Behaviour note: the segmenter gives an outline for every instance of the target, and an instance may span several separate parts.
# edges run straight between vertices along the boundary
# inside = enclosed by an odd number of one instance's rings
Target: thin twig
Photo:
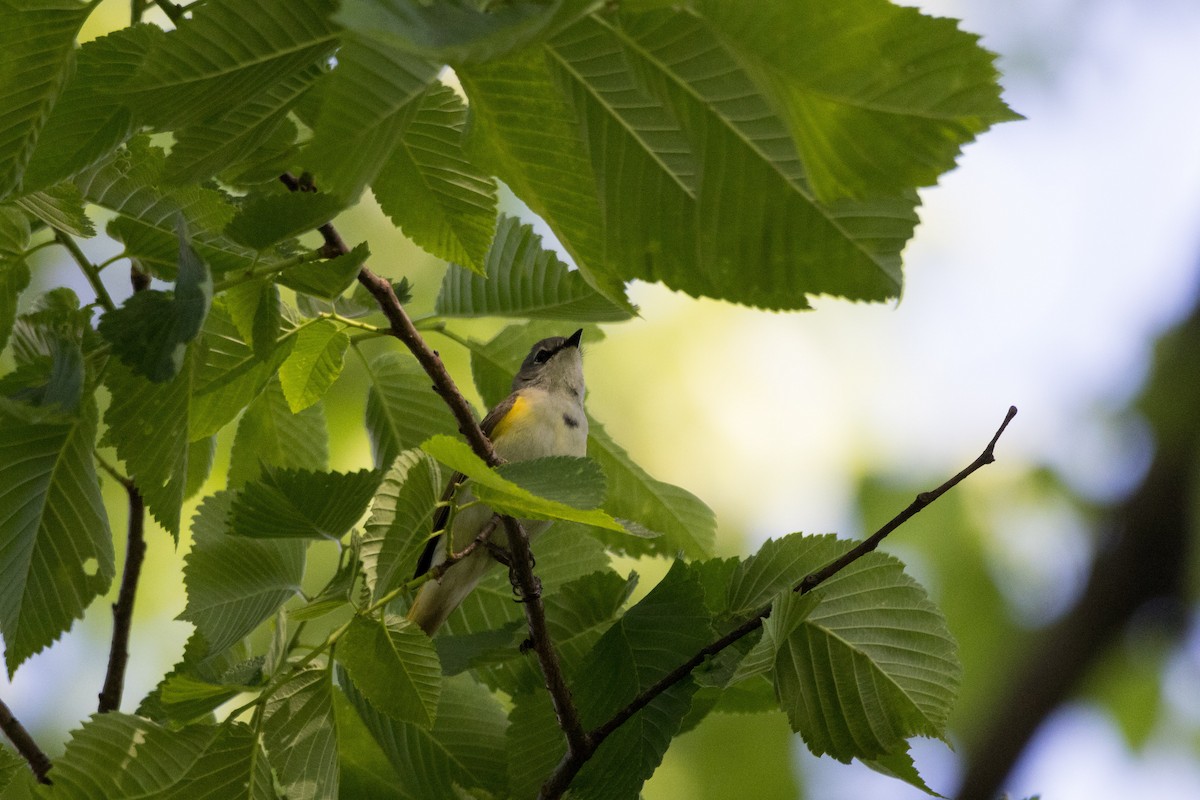
[[[46,785],[53,785],[48,775],[52,765],[50,759],[40,748],[29,733],[14,715],[6,704],[0,699],[0,727],[22,757],[26,760],[38,781]]]
[[[54,229],[55,240],[66,248],[82,271],[95,292],[97,300],[107,312],[115,309],[116,305],[109,294],[100,277],[98,269],[87,257],[79,246],[70,235],[58,229]]]
[[[703,648],[585,736],[586,747],[582,751],[565,755],[542,787],[540,795],[541,800],[556,800],[565,792],[578,772],[604,740],[637,713],[670,688],[684,679],[708,658],[722,651],[750,633],[760,628],[772,610],[769,604],[734,629]],[[1016,406],[1011,406],[1002,423],[980,456],[953,477],[933,490],[919,494],[913,502],[868,538],[842,556],[806,576],[793,588],[804,595],[852,563],[875,549],[885,537],[980,468],[995,461],[994,446],[1017,412]]]
[[[515,518],[503,517],[512,555],[510,571],[522,593],[521,598],[530,632],[530,642],[540,664],[558,721],[567,741],[569,754],[580,754],[594,750],[585,731],[547,627],[544,607],[541,598],[541,585],[533,571],[533,561],[526,531]]]
[[[132,627],[132,617],[139,578],[147,547],[144,535],[145,509],[143,498],[133,481],[126,479],[123,483],[129,497],[129,516],[126,555],[121,584],[117,600],[112,606],[114,623],[106,675],[99,697],[98,713],[119,710],[129,657],[129,643]]]

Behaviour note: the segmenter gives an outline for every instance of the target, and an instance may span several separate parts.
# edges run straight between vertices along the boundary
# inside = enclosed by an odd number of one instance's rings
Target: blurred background
[[[923,194],[922,224],[906,252],[906,294],[895,306],[868,306],[818,298],[815,312],[780,316],[674,294],[656,285],[631,287],[642,318],[606,328],[607,338],[585,348],[590,410],[652,475],[689,488],[712,506],[720,523],[720,553],[746,555],[769,537],[799,530],[861,537],[974,459],[1013,404],[1021,411],[997,448],[998,460],[898,531],[885,543],[929,589],[959,640],[965,672],[951,743],[916,741],[913,752],[927,783],[942,794],[977,797],[997,786],[1018,798],[1038,793],[1048,800],[1115,797],[1200,798],[1200,629],[1196,622],[1196,508],[1200,508],[1200,321],[1192,320],[1200,269],[1200,2],[1182,0],[929,0],[922,9],[957,18],[999,56],[1007,102],[1028,120],[1000,126],[966,149],[958,169]],[[923,794],[863,767],[813,759],[781,715],[715,715],[677,741],[643,794],[647,799],[755,797],[904,800]],[[0,693],[52,756],[91,707],[103,675],[111,622],[108,603],[96,602],[84,622],[1,684]],[[131,710],[179,657],[191,626],[173,619],[184,606],[180,567],[188,544],[151,529],[123,709]],[[347,242],[370,238],[376,271],[415,282],[414,314],[429,313],[443,268],[407,243],[368,201],[338,222]],[[371,460],[361,422],[366,387],[353,360],[327,400],[335,468],[360,467]],[[42,250],[41,286],[67,281],[89,300],[87,285],[51,250]],[[128,2],[108,0],[85,29],[86,38],[126,24]],[[465,354],[446,339],[435,341],[462,382],[468,382]],[[122,490],[107,484],[113,528],[124,530]],[[232,427],[221,444],[209,493],[222,483]],[[102,237],[85,243],[97,261],[118,251]],[[129,290],[119,267],[105,277],[118,300]],[[469,335],[488,336],[502,322],[455,325]],[[638,563],[646,585],[667,565]]]

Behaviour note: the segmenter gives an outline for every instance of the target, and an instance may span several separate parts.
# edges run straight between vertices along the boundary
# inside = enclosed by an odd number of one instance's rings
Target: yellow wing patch
[[[490,438],[494,441],[499,437],[503,437],[511,426],[518,424],[530,414],[532,410],[531,404],[524,396],[518,394],[514,399],[512,406],[504,416],[493,427]]]

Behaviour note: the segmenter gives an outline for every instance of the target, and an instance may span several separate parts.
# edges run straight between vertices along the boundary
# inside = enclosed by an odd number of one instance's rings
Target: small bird
[[[552,456],[586,456],[588,424],[583,405],[585,388],[580,347],[582,328],[568,337],[549,337],[534,344],[513,381],[511,393],[487,414],[480,427],[491,440],[497,455],[509,462]],[[462,551],[488,525],[492,524],[493,510],[480,504],[468,505],[473,497],[462,475],[454,475],[443,498],[448,502],[435,517],[433,535],[417,563],[417,577],[444,562],[449,553]],[[485,575],[494,560],[485,548],[476,548],[471,554],[449,567],[441,577],[423,583],[406,617],[431,636]],[[548,521],[522,521],[530,538],[547,528]],[[490,535],[490,541],[503,546],[508,543],[503,527],[498,525]],[[449,501],[458,506],[448,531]]]

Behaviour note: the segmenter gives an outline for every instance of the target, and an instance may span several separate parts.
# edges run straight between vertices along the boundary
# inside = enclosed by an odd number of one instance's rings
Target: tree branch
[[[637,713],[670,688],[684,679],[708,658],[719,653],[761,626],[772,612],[769,605],[734,629],[708,645],[645,691],[599,726],[585,735],[585,748],[577,752],[568,751],[541,789],[540,800],[556,800],[565,792],[578,772],[604,740]],[[994,447],[1018,410],[1011,405],[1002,423],[980,456],[953,477],[933,490],[919,494],[913,502],[868,538],[842,556],[803,578],[793,590],[802,594],[807,593],[877,547],[883,539],[930,504],[982,467],[995,461]]]
[[[510,517],[502,517],[513,556],[510,568],[515,584],[521,593],[532,646],[538,658],[560,725],[568,744],[568,755],[588,751],[588,742],[551,638],[547,629],[539,582],[533,571],[533,561],[527,535],[518,521]],[[406,346],[432,380],[434,391],[440,395],[456,419],[459,429],[477,455],[492,467],[501,463],[489,439],[483,432],[470,407],[438,355],[423,339],[397,297],[389,281],[377,275],[364,265],[359,272],[358,280],[373,296],[390,324],[390,333]],[[331,222],[317,228],[325,242],[321,252],[329,258],[345,254],[350,251]],[[309,191],[312,185],[285,172],[279,179],[292,191]]]
[[[533,572],[533,559],[526,532],[517,520],[510,517],[503,517],[513,558],[510,567],[510,571],[522,593],[521,597],[530,633],[530,641],[540,664],[559,724],[567,740],[569,754],[589,753],[595,749],[588,740],[547,627],[544,607],[541,598],[541,584]]]
[[[12,713],[8,706],[0,699],[0,727],[22,757],[26,760],[39,783],[47,785],[53,785],[48,775],[52,765],[51,761],[36,743],[28,732]]]
[[[106,675],[99,697],[98,713],[118,710],[121,702],[129,656],[129,643],[132,626],[132,617],[139,578],[147,547],[144,535],[145,507],[142,496],[132,480],[123,478],[122,482],[129,496],[129,513],[126,558],[117,601],[112,606],[114,622]]]

